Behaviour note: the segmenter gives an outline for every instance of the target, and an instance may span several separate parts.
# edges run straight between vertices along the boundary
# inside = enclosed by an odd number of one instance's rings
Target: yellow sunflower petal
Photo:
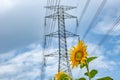
[[[70,63],[71,61],[72,68],[76,67],[80,64],[84,64],[86,59],[88,55],[86,49],[87,51],[87,47],[84,43],[84,41],[78,41],[78,44],[77,45],[72,47],[70,51]]]

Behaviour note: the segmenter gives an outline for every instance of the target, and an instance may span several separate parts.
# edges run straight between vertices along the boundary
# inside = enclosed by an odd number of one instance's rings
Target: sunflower
[[[70,60],[72,67],[72,68],[77,67],[80,63],[81,65],[85,64],[85,62],[87,58],[88,55],[86,50],[87,48],[87,47],[84,43],[83,41],[78,41],[78,44],[77,45],[72,47],[70,53]]]
[[[66,73],[62,71],[58,72],[55,76],[55,80],[72,80],[71,76],[70,76]]]

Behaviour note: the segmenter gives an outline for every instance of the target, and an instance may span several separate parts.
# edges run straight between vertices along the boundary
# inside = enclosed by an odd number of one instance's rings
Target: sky
[[[43,52],[44,24],[44,18],[46,15],[46,10],[44,7],[46,6],[47,0],[0,0],[0,80],[40,80],[42,59],[43,59],[42,52]],[[112,27],[114,23],[120,15],[120,0],[107,0],[107,1],[104,7],[100,13],[95,19],[93,25],[89,26],[102,0],[91,0],[89,5],[82,19],[79,23],[79,26],[77,30],[77,34],[80,35],[80,39],[84,40],[84,42],[85,42],[88,47],[87,51],[90,56],[97,56],[98,58],[90,64],[90,69],[96,69],[100,72],[96,75],[95,79],[96,78],[107,76],[111,76],[114,80],[119,80],[120,68],[119,70],[120,64],[120,57],[119,59],[120,53],[120,25],[115,26],[116,28],[108,34],[107,33]],[[79,18],[86,2],[88,0],[68,0],[61,0],[60,4],[65,5],[73,6],[77,6],[77,8],[67,12],[68,13],[78,17]],[[46,68],[46,80],[52,78],[57,71],[58,58],[52,57],[48,58],[47,57]],[[72,20],[66,20],[66,29],[74,33],[75,31],[76,23],[74,19],[70,19]],[[85,69],[81,70],[78,71],[78,68],[72,70],[74,76],[72,77],[77,78],[84,75],[81,73],[85,71]],[[52,46],[50,46],[50,48],[49,52],[55,52],[57,49],[57,39],[52,39]],[[68,44],[68,50],[72,45],[76,45],[77,39],[69,38],[67,42]],[[83,39],[83,37],[86,31],[89,27],[91,27],[90,31],[89,31],[87,36]],[[99,43],[104,37],[105,36],[106,37],[104,41],[103,40],[101,45],[99,45]],[[55,27],[54,31],[58,30],[57,29],[57,25],[55,25]],[[50,53],[45,53],[48,54]]]

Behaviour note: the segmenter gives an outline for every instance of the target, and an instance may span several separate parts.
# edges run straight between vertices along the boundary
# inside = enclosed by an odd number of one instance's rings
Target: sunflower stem
[[[86,62],[86,67],[88,75],[88,79],[91,80],[89,69],[87,60]]]

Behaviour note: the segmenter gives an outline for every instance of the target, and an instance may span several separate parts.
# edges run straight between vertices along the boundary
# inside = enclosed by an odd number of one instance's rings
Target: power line
[[[84,15],[89,5],[90,1],[91,0],[87,0],[85,5],[79,18],[78,22],[78,26],[76,26],[75,32],[77,35],[77,31],[81,21],[82,21]]]
[[[95,49],[91,52],[94,53],[95,53],[98,47],[98,46],[102,45],[103,42],[107,39],[109,34],[116,28],[116,26],[120,24],[120,15],[115,21],[113,24],[113,26],[109,29],[105,35],[98,44],[97,48],[96,46]]]
[[[55,20],[53,19],[52,18],[52,22],[51,22],[49,34],[54,31],[55,26],[56,22],[56,18]],[[50,39],[46,41],[48,41],[48,47],[47,45],[48,49],[49,49],[51,45],[52,37],[47,37]],[[55,4],[52,5],[55,6],[56,6],[60,4],[60,1],[59,3],[60,0],[59,1],[57,0],[56,0]],[[55,13],[55,10],[52,12]],[[48,52],[49,52],[49,51],[48,50]]]
[[[51,24],[51,20],[45,20],[46,25],[45,26],[45,31],[46,31],[44,36],[49,33],[50,28],[49,30]],[[52,0],[48,0],[49,2],[50,3],[45,6],[51,6],[52,4]],[[46,16],[51,14],[52,12],[49,10],[48,9],[48,14]],[[48,45],[48,43],[47,45],[48,41],[49,40],[46,40],[46,48]],[[47,39],[49,38],[45,38]],[[47,10],[47,9],[46,8],[46,10]],[[48,24],[50,25],[47,25]]]
[[[48,48],[51,42],[50,36],[48,40],[47,39],[45,35],[52,32],[54,28],[55,24],[54,20],[50,21],[52,20],[50,20],[46,22],[46,21],[45,19],[45,23],[44,34],[44,43],[43,41],[44,45],[44,48],[43,51],[44,49],[43,54],[43,60],[41,68],[41,74],[40,79],[43,80],[44,80],[45,76],[45,62],[46,64],[45,57],[45,49],[47,46]],[[47,6],[55,5],[56,6],[58,2],[58,6],[60,3],[60,0],[59,1],[57,0],[56,0],[56,4],[54,1],[55,0],[51,0],[51,3],[50,0],[47,0]],[[46,10],[46,16],[52,14],[53,12],[51,11]],[[46,24],[48,24],[49,22],[50,26]],[[55,12],[54,10],[54,14]],[[54,3],[55,3],[55,4],[54,5]],[[47,26],[46,27],[46,25],[47,25]]]
[[[53,19],[52,18],[52,22],[51,22],[49,34],[54,31],[55,26],[56,22],[56,18],[55,20]],[[52,42],[52,37],[45,37],[50,39],[46,41],[48,42],[47,49],[48,54],[50,51],[49,52]],[[51,5],[54,6],[60,5],[60,0],[56,0],[55,4]],[[52,13],[55,13],[55,9],[54,12]]]
[[[46,26],[48,27],[45,29],[49,31],[45,34],[47,34],[51,33],[51,29],[50,29],[52,26],[53,21],[50,19],[49,18],[50,22],[46,24],[50,24]],[[49,47],[49,43],[48,45],[50,38],[49,36],[47,39],[47,40],[46,44],[47,42],[46,46]],[[51,1],[50,5],[47,6],[55,5],[54,4],[54,0],[51,0]],[[50,13],[48,15],[52,14],[54,12],[50,10],[49,9]]]
[[[44,45],[43,54],[43,60],[41,66],[42,64],[41,69],[41,71],[40,80],[44,80],[45,76],[45,51],[46,45],[47,41],[46,43],[46,36],[45,38],[46,33],[49,33],[48,29],[49,30],[48,28],[50,27],[46,26],[46,20],[45,21],[44,29],[43,40],[44,38],[43,47]],[[51,0],[47,0],[47,7],[49,4],[49,6],[53,5],[51,4],[52,2],[49,1]],[[46,8],[46,15],[49,15],[50,14],[50,10],[49,12]],[[47,23],[50,23],[51,22],[50,19]],[[54,4],[54,2],[52,3]],[[55,0],[53,0],[53,1],[54,1]],[[51,12],[51,13],[52,13],[53,12]]]
[[[51,26],[50,24],[50,29],[48,30],[50,30],[48,34],[49,34],[54,31],[54,27],[55,27],[56,20],[52,19]],[[47,39],[47,48],[49,49],[51,44],[52,38],[53,37],[47,37],[50,39]],[[56,0],[55,4],[51,5],[54,6],[60,5],[60,0]],[[54,12],[52,13],[55,13],[55,9]],[[48,50],[48,52],[49,52],[49,51]]]
[[[50,31],[46,34],[46,35],[51,33],[52,31],[51,30],[53,26],[54,21],[53,20],[50,22],[51,24],[47,26],[50,27],[46,29]],[[48,47],[49,47],[51,39],[51,37],[48,37],[47,43],[48,41],[47,46]],[[53,3],[50,5],[54,5],[54,0]],[[51,10],[51,13],[49,15],[53,13]],[[48,22],[48,24],[49,24],[49,23]]]
[[[119,24],[120,17],[120,15],[117,19],[115,25],[116,23],[116,27],[114,27],[115,28],[111,31],[114,32],[115,30],[116,28],[116,30],[120,27],[117,27],[120,23]]]
[[[96,18],[97,18],[101,11],[104,7],[107,1],[108,0],[103,0],[99,7],[92,20],[90,24],[85,32],[83,36],[83,41],[85,39],[93,25]]]
[[[78,28],[80,26],[80,22],[81,22],[86,11],[89,5],[91,0],[87,0],[85,5],[79,18],[79,20],[77,20],[77,26],[76,26],[74,34],[77,34]],[[78,3],[77,6],[78,8]],[[73,44],[73,41],[72,42]]]
[[[80,16],[78,23],[80,24],[81,21],[88,7],[91,0],[87,0],[85,5]]]

